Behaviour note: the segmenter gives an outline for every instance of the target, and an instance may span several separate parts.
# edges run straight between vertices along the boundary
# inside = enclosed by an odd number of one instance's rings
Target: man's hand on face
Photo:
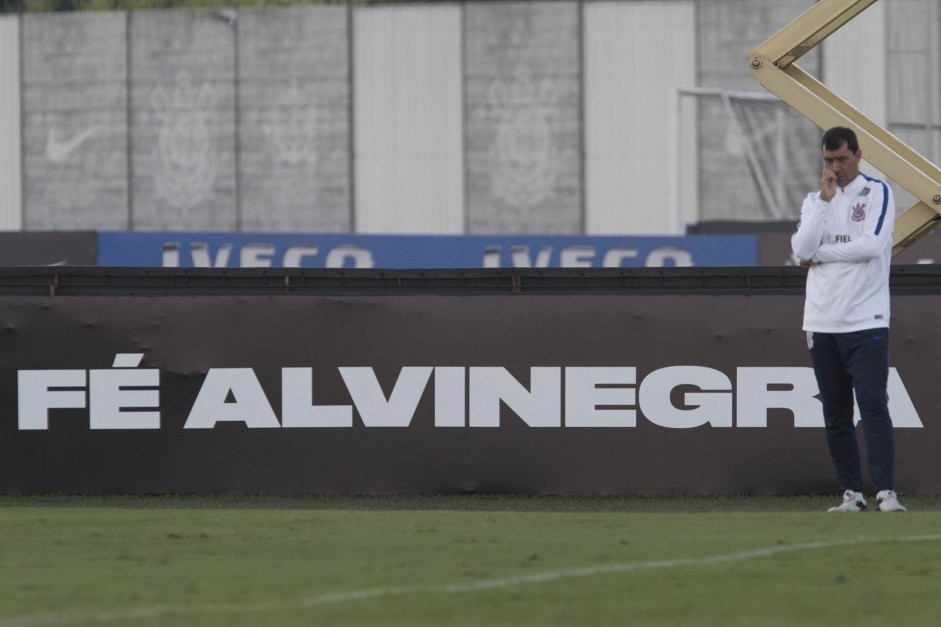
[[[828,202],[835,196],[837,184],[837,178],[834,172],[830,168],[825,167],[821,176],[820,187],[820,193],[819,193],[821,200]]]

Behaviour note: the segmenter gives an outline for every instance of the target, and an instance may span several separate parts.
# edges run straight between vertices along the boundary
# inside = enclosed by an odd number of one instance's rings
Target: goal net
[[[820,130],[775,96],[767,93],[698,88],[680,88],[679,95],[677,163],[680,207],[676,209],[688,223],[717,220],[774,221],[798,219],[803,197],[817,185],[821,165],[819,149]],[[696,159],[685,158],[691,151],[697,155]]]

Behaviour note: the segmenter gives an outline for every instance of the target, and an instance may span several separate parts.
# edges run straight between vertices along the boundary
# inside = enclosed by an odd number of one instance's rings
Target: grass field
[[[404,626],[457,625],[937,625],[941,620],[941,497],[903,498],[912,511],[906,514],[826,514],[839,497],[612,498],[455,496],[451,497],[0,497],[0,627],[52,625],[400,625]]]

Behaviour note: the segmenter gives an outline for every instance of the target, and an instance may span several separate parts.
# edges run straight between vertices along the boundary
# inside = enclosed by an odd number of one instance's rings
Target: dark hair
[[[855,154],[859,149],[857,137],[854,131],[848,128],[842,127],[833,127],[825,132],[822,139],[822,146],[825,150],[832,151],[838,150],[845,142],[848,150]]]

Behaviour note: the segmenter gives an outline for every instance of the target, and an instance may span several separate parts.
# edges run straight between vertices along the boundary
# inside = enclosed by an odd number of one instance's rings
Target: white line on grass
[[[778,545],[751,550],[704,557],[644,561],[555,570],[513,577],[484,579],[462,583],[418,586],[392,586],[318,595],[294,603],[212,604],[189,606],[170,606],[136,609],[90,612],[59,612],[4,618],[0,618],[0,627],[40,627],[148,619],[152,619],[173,615],[249,612],[281,610],[293,607],[311,607],[374,598],[420,593],[460,593],[509,587],[605,574],[739,562],[781,554],[844,546],[893,542],[900,543],[921,542],[941,540],[941,534],[931,534],[894,537],[872,538],[863,537],[787,545]]]

